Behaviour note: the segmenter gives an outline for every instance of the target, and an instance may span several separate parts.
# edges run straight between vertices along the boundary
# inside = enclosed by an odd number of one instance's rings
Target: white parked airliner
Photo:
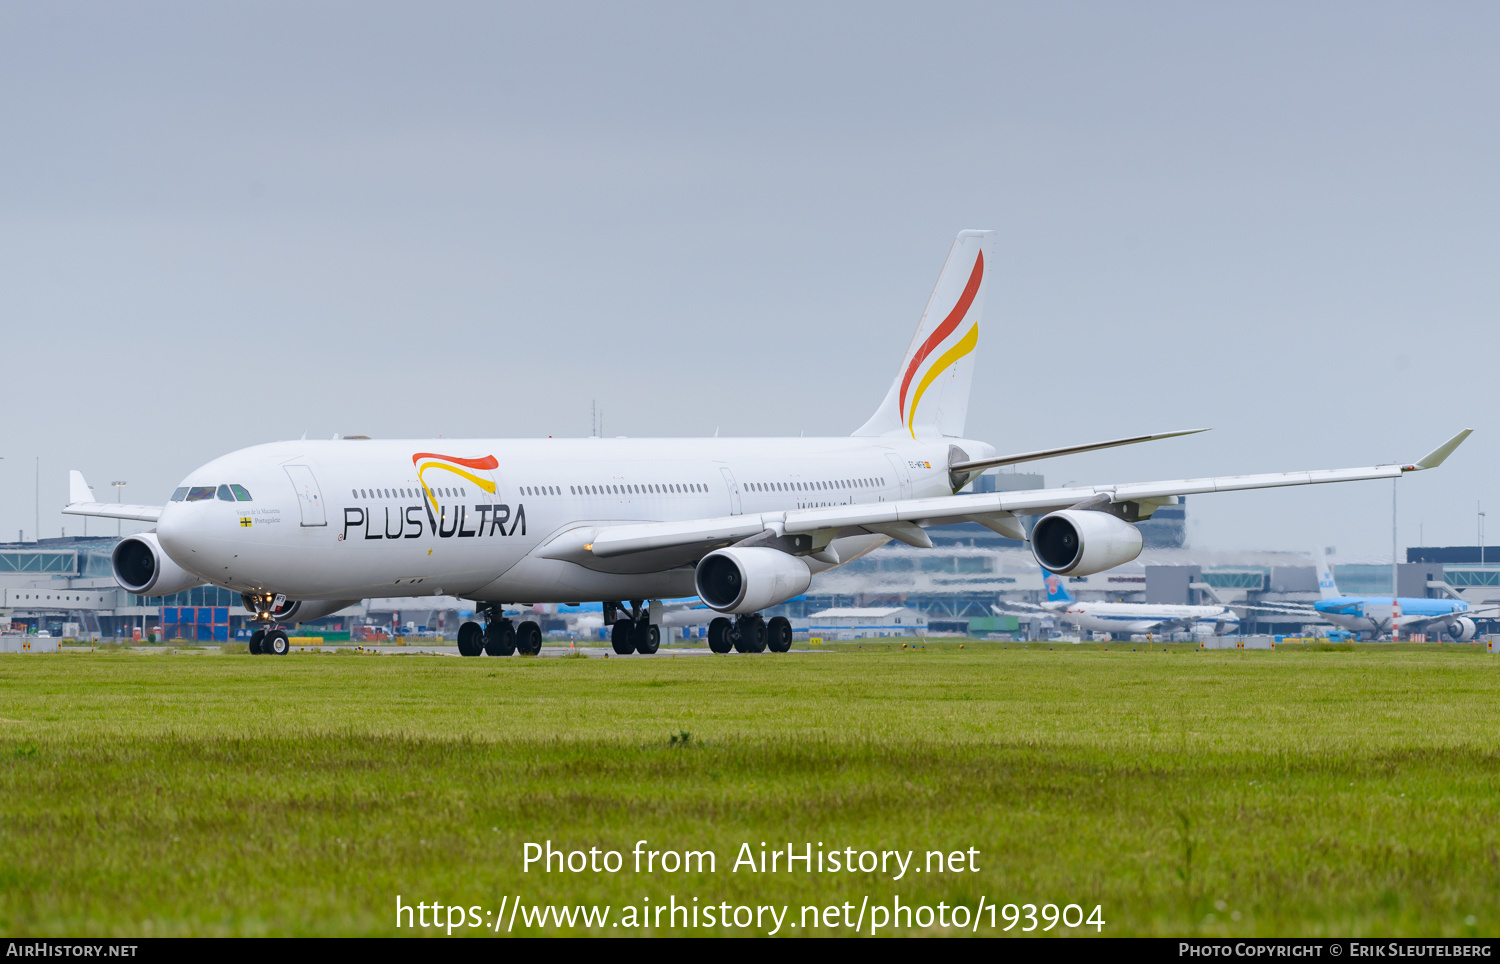
[[[473,599],[485,623],[465,622],[457,640],[464,655],[538,653],[542,637],[535,621],[513,625],[501,608],[508,603],[603,601],[618,652],[655,652],[654,600],[696,595],[721,614],[709,627],[715,652],[786,651],[792,638],[786,619],[763,620],[760,611],[806,591],[813,574],[863,555],[890,539],[930,548],[923,526],[974,520],[1012,538],[1025,538],[1017,514],[1040,514],[1031,539],[1036,559],[1052,573],[1086,575],[1131,561],[1143,545],[1135,523],[1185,494],[1392,477],[1436,466],[1467,437],[1467,429],[1415,463],[1332,470],[962,495],[956,492],[987,468],[1184,434],[1173,432],[1003,456],[990,444],[963,437],[984,299],[992,279],[991,231],[960,231],[886,397],[869,420],[848,438],[298,440],[259,445],[228,454],[190,472],[164,506],[124,506],[94,502],[80,473],[72,473],[67,513],[153,522],[156,530],[125,538],[113,552],[113,570],[120,585],[137,594],[164,595],[207,583],[238,591],[262,628],[252,640],[252,651],[286,653],[287,639],[276,623],[313,619],[362,598],[448,594]]]
[[[1045,602],[1038,606],[1005,602],[1004,607],[1049,614],[1086,632],[1124,635],[1189,632],[1196,636],[1225,635],[1239,630],[1239,616],[1228,606],[1110,602],[1078,600],[1064,585],[1062,576],[1044,570]]]

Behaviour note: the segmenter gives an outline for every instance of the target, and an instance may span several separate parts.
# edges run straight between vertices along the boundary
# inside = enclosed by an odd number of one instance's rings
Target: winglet
[[[1466,428],[1416,462],[1414,465],[1404,467],[1405,472],[1435,468],[1441,465],[1446,459],[1472,432],[1472,428]]]
[[[79,470],[70,470],[69,477],[69,487],[70,491],[69,500],[70,504],[86,503],[95,501],[90,487]]]

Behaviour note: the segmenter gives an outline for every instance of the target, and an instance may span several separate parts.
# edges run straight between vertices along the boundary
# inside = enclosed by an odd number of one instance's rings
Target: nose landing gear
[[[276,655],[285,655],[291,650],[287,634],[276,626],[275,613],[285,602],[285,597],[269,593],[242,594],[242,599],[247,609],[252,612],[252,620],[261,626],[251,636],[247,646],[251,655],[271,654]]]
[[[279,655],[285,655],[289,652],[290,646],[287,634],[278,628],[267,633],[262,645],[263,651],[268,654]]]

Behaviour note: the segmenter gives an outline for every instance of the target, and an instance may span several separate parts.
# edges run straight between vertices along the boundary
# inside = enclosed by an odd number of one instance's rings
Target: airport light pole
[[[1482,503],[1476,502],[1478,522],[1478,539],[1480,551],[1480,561],[1481,565],[1485,565],[1485,551],[1484,524],[1485,514],[1482,510]]]
[[[1397,479],[1393,479],[1392,508],[1392,560],[1391,587],[1393,604],[1398,595],[1398,546],[1397,523]]]
[[[116,488],[117,494],[117,505],[122,504],[122,493],[123,487],[128,483],[125,481],[114,481],[110,484]],[[121,520],[117,518],[117,537],[121,535]]]

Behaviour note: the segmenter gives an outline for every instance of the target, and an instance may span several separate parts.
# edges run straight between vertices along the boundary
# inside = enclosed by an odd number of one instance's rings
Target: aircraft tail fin
[[[1314,553],[1320,596],[1324,599],[1336,598],[1341,595],[1336,584],[1327,552],[1316,549]]]
[[[991,269],[988,252],[994,232],[986,230],[963,230],[957,236],[913,338],[882,404],[866,423],[852,434],[857,437],[908,435],[913,438],[961,437],[964,430],[985,291]]]
[[[1071,603],[1076,601],[1075,597],[1071,594],[1064,584],[1063,577],[1043,569],[1044,585],[1047,602],[1058,602]]]

